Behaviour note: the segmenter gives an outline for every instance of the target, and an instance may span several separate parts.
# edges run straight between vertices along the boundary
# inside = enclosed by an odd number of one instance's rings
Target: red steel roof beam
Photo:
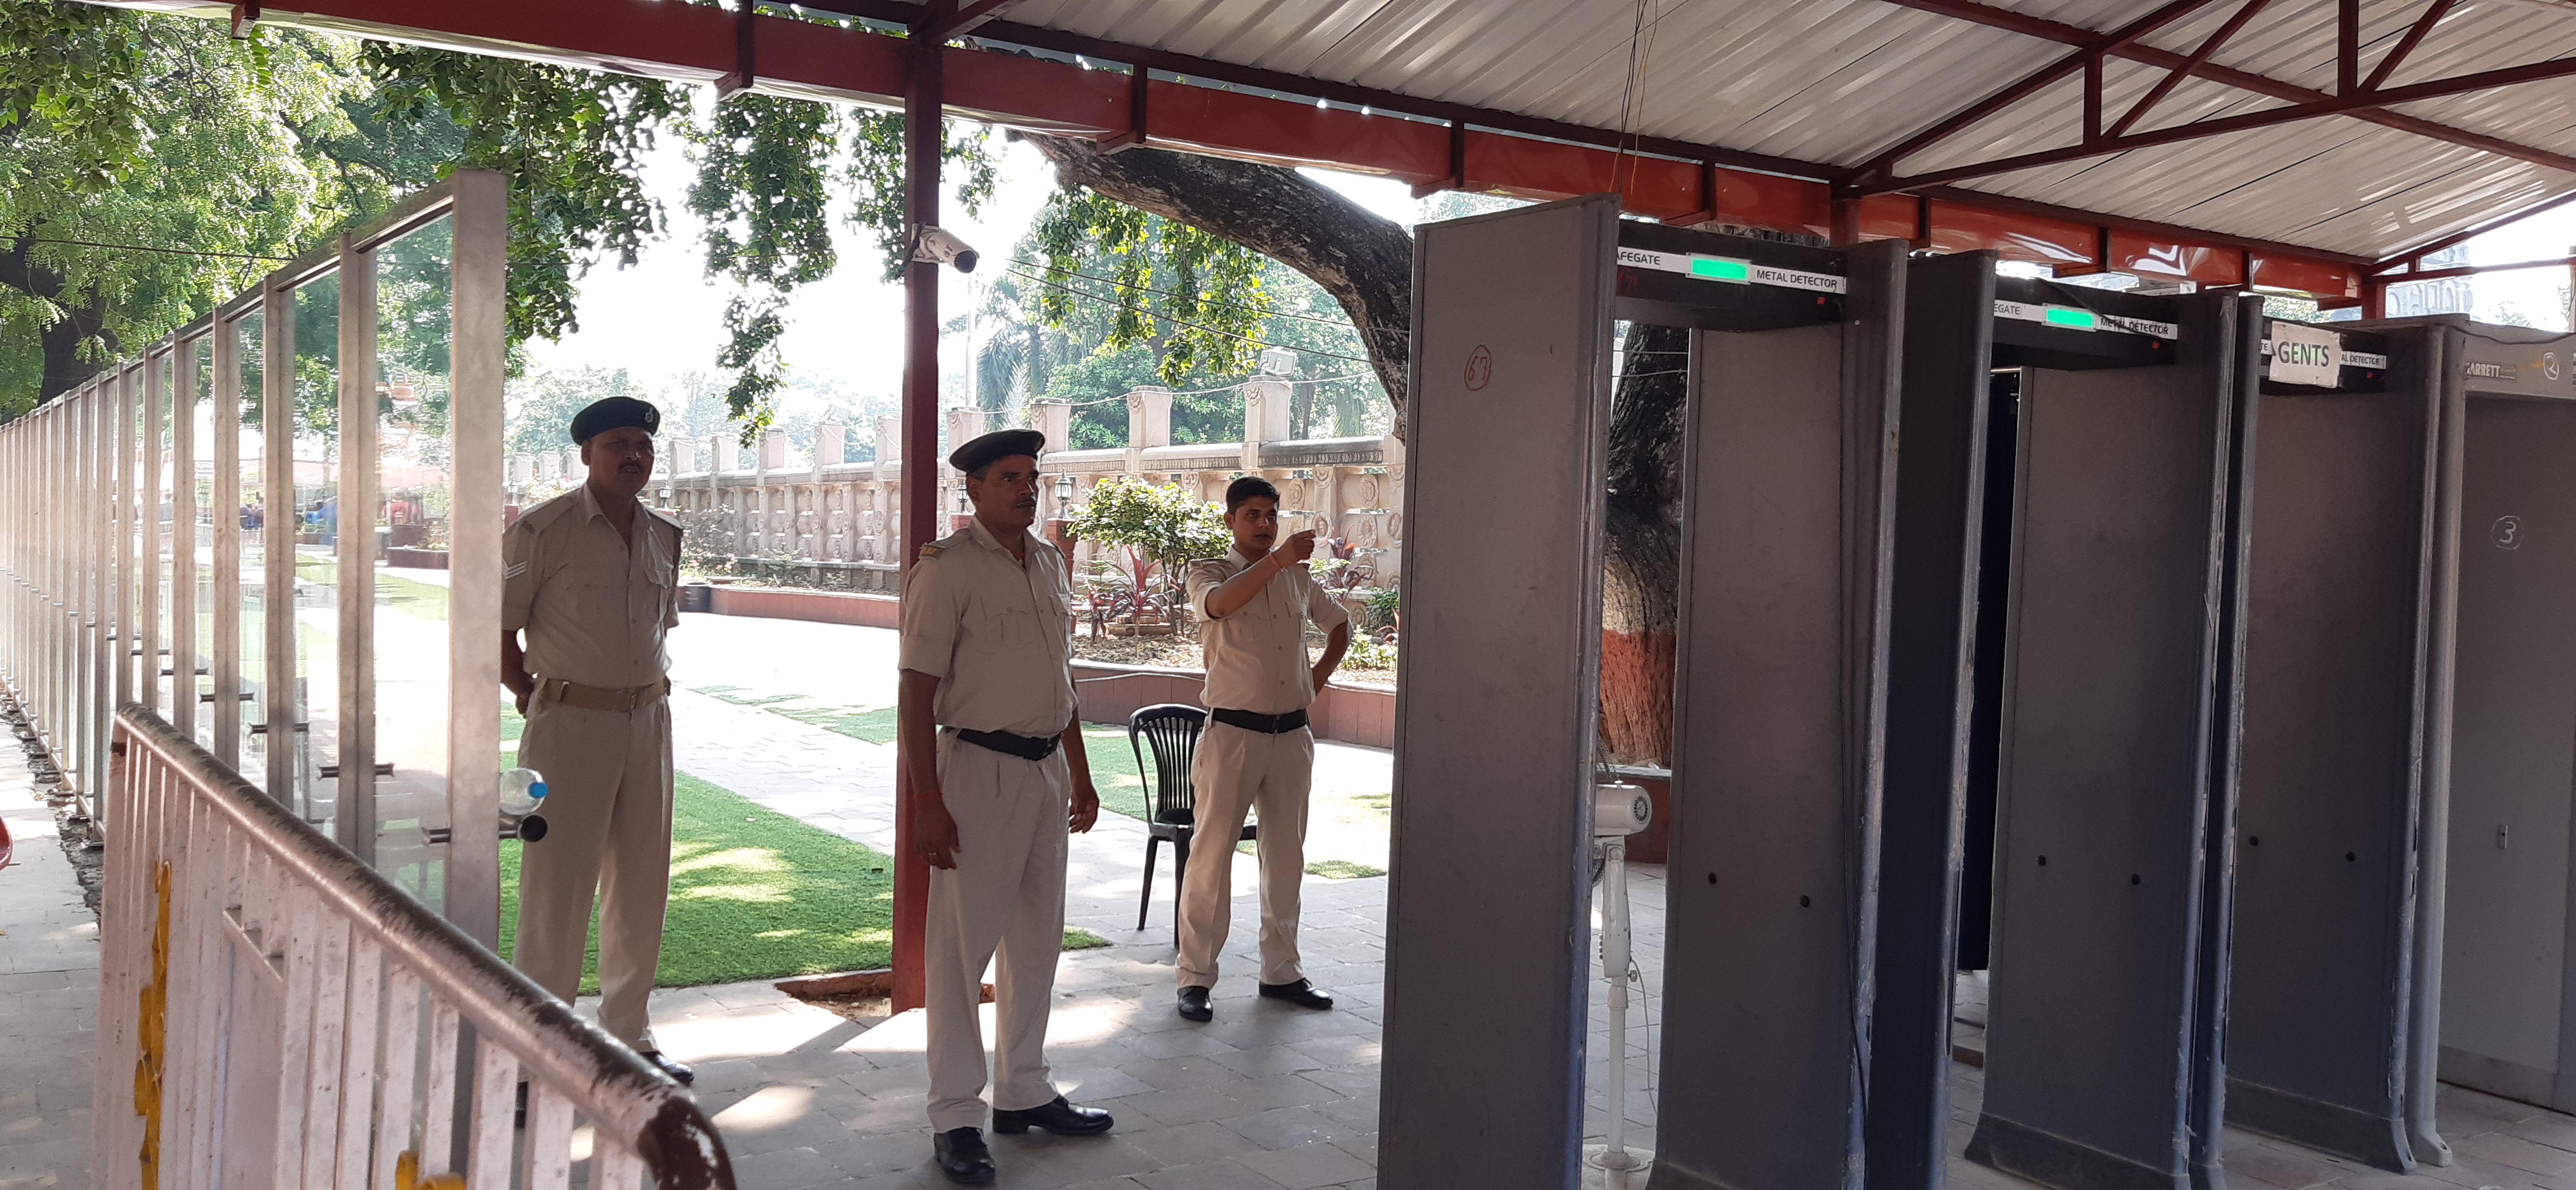
[[[2107,135],[2115,137],[2124,134],[2169,94],[2182,80],[2195,72],[2269,4],[2272,0],[2248,0],[2185,61],[2171,68],[2164,77],[2123,116],[2109,128]]]
[[[2360,0],[2338,0],[2336,19],[2337,39],[2337,95],[2350,96],[2362,89],[2359,85]]]
[[[1898,164],[2060,81],[2079,70],[2087,71],[2087,115],[2098,115],[2098,77],[2102,56],[2118,51],[2158,28],[2211,5],[2217,0],[2173,0],[2152,13],[2109,34],[2088,33],[2079,51],[2031,74],[1872,157],[1851,176],[1854,183],[1892,178]],[[2098,117],[2087,120],[2088,133],[2098,128]]]
[[[2042,151],[1890,181],[1868,189],[1865,193],[1883,193],[2038,167],[2329,116],[2354,114],[2384,105],[2441,97],[2554,78],[2576,76],[2576,57],[2436,80],[2404,87],[2343,97],[2329,97],[2322,102],[2205,120],[2105,140],[2096,143]],[[2568,159],[2560,167],[2576,173],[2576,159]]]
[[[2392,111],[2364,109],[2343,114],[2390,128],[2560,170],[2576,172],[2576,158]],[[1889,3],[2069,45],[2084,45],[2099,37],[2099,31],[1992,7],[1972,0],[1884,0]],[[2192,75],[2262,95],[2306,105],[2335,98],[2329,94],[2283,81],[2205,61],[2189,71]],[[2134,42],[2112,52],[2116,56],[2170,69],[2190,61],[2185,55]]]
[[[944,40],[964,35],[995,19],[1004,12],[1018,5],[1023,0],[974,0],[962,4],[955,0],[931,0],[921,6],[923,13],[908,24],[916,36],[934,37]]]
[[[2434,0],[2399,42],[2378,64],[2362,85],[2364,90],[2377,90],[2409,56],[2429,33],[2456,5],[2459,0]]]

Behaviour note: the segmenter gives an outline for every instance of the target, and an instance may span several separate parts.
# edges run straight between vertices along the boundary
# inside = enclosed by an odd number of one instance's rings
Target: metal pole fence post
[[[450,691],[451,705],[447,909],[451,920],[488,948],[498,946],[498,769],[503,405],[507,223],[507,185],[497,173],[462,170],[454,175],[451,344]]]
[[[264,617],[261,716],[265,737],[266,792],[309,822],[316,816],[297,779],[296,729],[299,718],[295,581],[295,374],[294,291],[272,283],[263,294],[262,433],[262,530],[264,571],[261,608]]]
[[[336,795],[337,839],[369,867],[376,865],[378,825],[375,800],[374,575],[380,456],[376,386],[377,304],[373,253],[358,250],[345,233],[339,244],[339,477],[335,505],[324,527],[335,543],[338,569],[338,737]]]
[[[212,409],[213,463],[211,494],[213,578],[210,612],[211,626],[211,752],[228,767],[240,766],[242,677],[239,654],[242,589],[241,579],[240,404],[240,327],[237,321],[217,321],[212,357]]]

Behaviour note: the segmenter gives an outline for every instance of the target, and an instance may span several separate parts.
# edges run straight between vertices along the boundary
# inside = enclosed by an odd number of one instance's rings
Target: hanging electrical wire
[[[294,259],[290,257],[202,250],[178,249],[148,246],[105,243],[73,239],[30,237],[13,237],[22,243],[45,244],[86,247],[99,249],[157,254],[284,263]]]
[[[1011,270],[1015,275],[1060,291],[1067,295],[1118,307],[1172,324],[1207,333],[1222,335],[1265,347],[1275,347],[1304,354],[1317,355],[1366,365],[1373,364],[1369,359],[1312,348],[1303,348],[1269,342],[1255,337],[1183,320],[1145,308],[1087,292],[1052,280],[1034,273],[1015,268]]]
[[[1191,297],[1148,286],[1133,284],[1113,278],[1103,277],[1014,257],[1011,263],[1114,286],[1122,290],[1132,290],[1176,299],[1197,301],[1202,304],[1246,311],[1269,317],[1289,318],[1357,331],[1357,325],[1346,318],[1339,319],[1295,313],[1281,310],[1202,297]],[[1371,324],[1372,329],[1390,329],[1375,324]]]

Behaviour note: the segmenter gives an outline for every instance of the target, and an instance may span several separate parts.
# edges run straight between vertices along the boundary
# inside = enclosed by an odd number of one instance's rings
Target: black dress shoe
[[[979,1129],[969,1126],[954,1129],[934,1135],[934,1157],[941,1172],[952,1182],[974,1185],[988,1184],[996,1178],[996,1168]]]
[[[693,1085],[694,1071],[688,1066],[669,1058],[658,1050],[642,1051],[640,1056],[683,1086]]]
[[[1334,1000],[1329,994],[1313,987],[1309,981],[1302,978],[1292,983],[1282,984],[1261,983],[1258,991],[1261,997],[1286,1001],[1301,1007],[1318,1010],[1328,1010],[1334,1007]]]
[[[1212,1020],[1213,1013],[1209,1001],[1209,988],[1196,986],[1184,986],[1178,990],[1178,1014],[1185,1019],[1196,1022],[1206,1022]]]
[[[1113,1125],[1112,1116],[1104,1110],[1071,1106],[1063,1096],[1059,1095],[1050,1102],[1031,1109],[1009,1110],[996,1109],[993,1113],[994,1132],[1005,1134],[1021,1134],[1033,1126],[1058,1135],[1086,1135],[1107,1132]]]

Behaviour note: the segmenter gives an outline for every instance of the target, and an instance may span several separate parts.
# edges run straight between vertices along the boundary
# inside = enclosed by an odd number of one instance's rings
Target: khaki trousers
[[[672,743],[668,699],[631,711],[602,711],[538,701],[531,701],[519,762],[543,775],[550,789],[541,810],[549,829],[542,841],[523,845],[514,964],[542,987],[570,1003],[578,990],[595,894],[599,903],[600,1024],[605,1031],[639,1050],[650,1049],[647,1003],[655,979],[669,888],[673,786]]]
[[[1180,938],[1176,980],[1180,986],[1214,987],[1218,976],[1218,958],[1229,935],[1232,899],[1231,866],[1247,811],[1257,808],[1259,826],[1256,853],[1259,869],[1261,983],[1286,984],[1304,978],[1296,943],[1304,868],[1303,854],[1313,762],[1313,737],[1307,728],[1270,735],[1210,720],[1198,744],[1191,773],[1195,791],[1195,831],[1180,898]]]
[[[1061,750],[1035,762],[973,745],[942,732],[936,747],[940,789],[959,836],[954,869],[931,868],[924,942],[927,1046],[930,1075],[929,1118],[935,1132],[985,1125],[986,1051],[978,1017],[982,975],[989,963],[996,968],[996,1028],[992,1107],[1020,1111],[1046,1104],[1057,1096],[1043,1051],[1057,966],[1062,947],[1067,851],[1068,764]]]

